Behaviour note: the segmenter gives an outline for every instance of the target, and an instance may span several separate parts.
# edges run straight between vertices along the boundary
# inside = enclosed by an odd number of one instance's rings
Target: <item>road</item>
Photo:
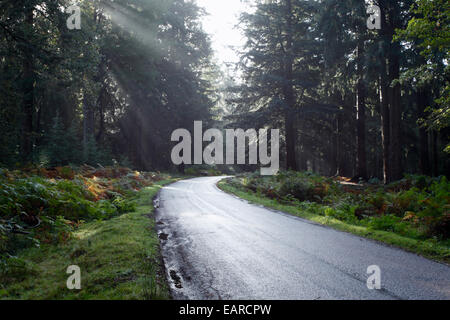
[[[206,177],[177,182],[162,189],[159,195],[159,208],[156,213],[158,231],[172,294],[175,299],[223,299],[227,300],[254,299],[294,300],[349,299],[450,299],[450,267],[389,246],[315,224],[299,218],[253,205],[219,190],[216,185],[221,177]],[[381,270],[381,290],[368,290],[367,285],[367,267],[377,265]]]

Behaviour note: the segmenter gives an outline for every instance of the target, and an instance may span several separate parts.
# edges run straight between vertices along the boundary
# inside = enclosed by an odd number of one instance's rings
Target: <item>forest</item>
[[[241,62],[234,67],[242,73],[242,79],[223,74],[214,61],[209,38],[198,23],[203,11],[191,1],[82,1],[81,30],[67,29],[66,1],[30,1],[1,1],[1,76],[1,144],[0,163],[7,168],[19,168],[31,165],[50,167],[73,164],[110,165],[113,161],[142,170],[174,170],[170,160],[170,134],[179,127],[192,130],[194,121],[204,121],[209,127],[278,128],[283,130],[282,157],[286,169],[365,179],[377,179],[386,183],[401,179],[405,172],[437,176],[448,175],[448,119],[449,89],[448,85],[449,7],[447,1],[374,1],[381,9],[381,29],[368,29],[366,1],[254,1],[254,12],[242,14],[239,25],[247,40],[241,52]]]
[[[242,15],[241,24],[248,40],[239,66],[243,71],[244,83],[231,89],[230,103],[234,106],[231,118],[240,125],[276,126],[284,128],[285,167],[292,170],[311,171],[327,175],[337,175],[366,180],[374,178],[387,183],[401,179],[404,173],[417,173],[436,176],[448,173],[448,114],[449,100],[448,91],[449,5],[447,1],[380,1],[373,2],[380,7],[381,30],[368,30],[365,1],[270,1],[259,4],[255,13]]]
[[[144,170],[157,169],[162,170],[170,168],[170,135],[173,130],[191,125],[194,120],[210,120],[216,95],[212,82],[215,69],[211,61],[211,50],[207,36],[198,25],[200,11],[192,2],[178,1],[111,1],[81,1],[81,30],[69,30],[65,24],[69,16],[65,11],[71,2],[58,0],[44,1],[2,1],[0,22],[1,38],[1,147],[0,163],[8,167],[23,167],[29,164],[47,167],[72,164],[111,165],[113,161]]]
[[[127,264],[106,270],[107,280],[118,279],[119,293],[90,291],[81,296],[65,296],[62,288],[45,287],[28,291],[34,272],[43,267],[40,255],[44,252],[59,257],[50,268],[57,269],[62,257],[69,255],[80,263],[93,263],[86,257],[91,241],[83,238],[93,230],[100,232],[92,250],[101,254],[102,231],[114,243],[110,228],[137,228],[132,219],[142,219],[151,206],[150,198],[164,185],[186,176],[209,175],[238,175],[220,188],[246,198],[245,194],[278,201],[301,210],[372,230],[391,232],[414,242],[376,238],[442,261],[449,260],[450,200],[450,74],[450,3],[445,0],[242,0],[251,9],[242,13],[236,26],[243,34],[245,45],[237,50],[241,61],[224,70],[215,57],[211,37],[201,26],[206,12],[193,0],[81,0],[75,3],[80,9],[80,28],[69,28],[73,2],[66,0],[0,0],[0,278],[0,298],[118,298],[166,298],[168,294],[158,267],[157,237],[146,243],[144,228],[127,240],[137,251],[129,251],[129,262],[140,266],[129,275],[121,273]],[[171,161],[172,133],[181,127],[193,133],[195,121],[202,121],[204,128],[233,129],[280,129],[280,175],[262,179],[257,165],[176,165]],[[141,241],[152,248],[149,260],[142,261]],[[122,243],[114,254],[122,255],[130,247]],[[380,9],[377,16],[367,11],[369,4]],[[96,282],[101,275],[93,272],[91,281]],[[374,21],[379,23],[379,28],[368,28]]]

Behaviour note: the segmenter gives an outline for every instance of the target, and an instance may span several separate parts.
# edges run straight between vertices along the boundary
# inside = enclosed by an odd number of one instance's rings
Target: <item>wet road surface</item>
[[[161,190],[158,200],[157,226],[172,294],[175,299],[289,299],[450,299],[450,267],[401,250],[315,224],[289,215],[253,205],[221,191],[215,186],[220,177],[206,177],[177,182]],[[368,290],[367,285],[367,267],[377,265],[381,270],[382,290]]]

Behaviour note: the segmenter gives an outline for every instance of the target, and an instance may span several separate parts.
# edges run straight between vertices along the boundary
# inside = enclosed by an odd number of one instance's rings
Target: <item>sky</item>
[[[205,8],[208,15],[204,17],[202,23],[205,31],[211,36],[213,49],[214,49],[216,58],[223,69],[226,63],[238,62],[239,59],[237,55],[230,46],[237,47],[241,47],[246,43],[240,31],[234,28],[238,21],[240,13],[246,10],[246,5],[242,4],[240,0],[197,0],[198,6]]]

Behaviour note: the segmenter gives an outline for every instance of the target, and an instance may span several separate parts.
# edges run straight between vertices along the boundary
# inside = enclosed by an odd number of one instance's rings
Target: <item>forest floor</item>
[[[445,179],[439,183],[428,178],[428,186],[420,190],[412,185],[410,181],[402,181],[391,187],[354,185],[318,176],[301,173],[289,174],[279,177],[262,177],[255,175],[244,175],[220,181],[217,186],[224,191],[256,204],[283,212],[346,232],[371,239],[409,251],[440,262],[450,263],[450,242],[448,238],[449,204],[448,183]]]
[[[135,191],[132,196],[125,196],[126,200],[132,201],[133,205],[120,214],[116,214],[110,219],[95,219],[81,223],[69,231],[69,235],[51,242],[33,233],[30,235],[40,240],[39,244],[15,250],[14,255],[0,256],[0,299],[31,299],[35,300],[48,299],[56,300],[69,299],[87,299],[91,300],[106,299],[134,300],[159,299],[169,299],[170,295],[160,252],[159,241],[155,230],[154,209],[152,200],[162,187],[179,179],[179,178],[161,174],[161,179]],[[67,281],[70,275],[65,272],[70,265],[79,266],[81,273],[81,290],[68,290]],[[42,235],[45,229],[36,232]]]

